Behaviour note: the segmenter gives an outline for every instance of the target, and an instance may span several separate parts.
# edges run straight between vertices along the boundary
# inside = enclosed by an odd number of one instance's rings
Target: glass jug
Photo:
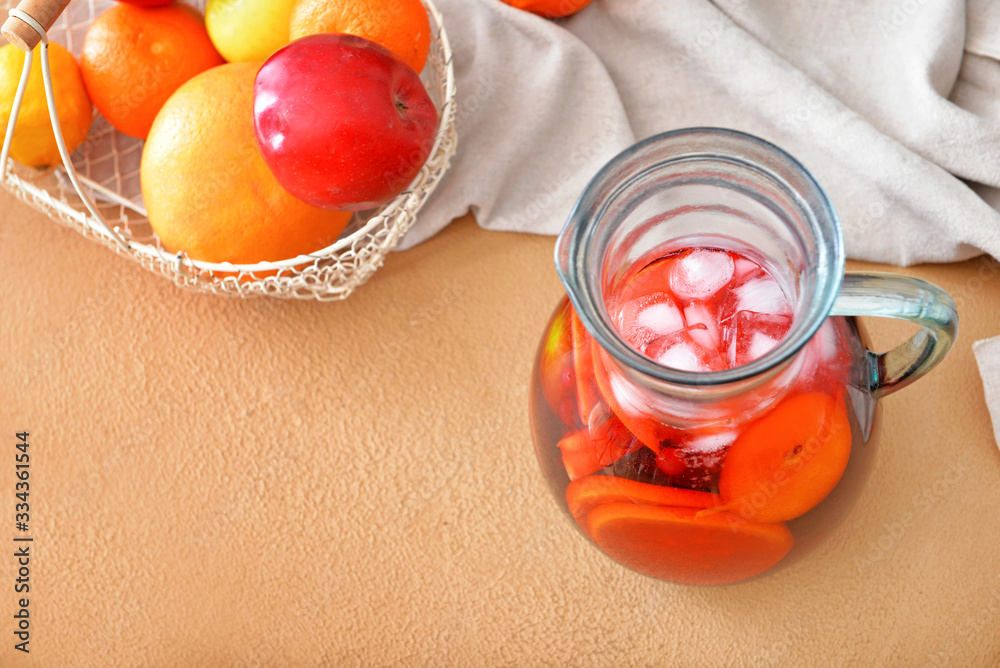
[[[725,129],[695,128],[661,134],[633,146],[609,162],[586,187],[558,239],[555,263],[567,293],[557,306],[538,349],[531,385],[530,418],[539,464],[559,504],[596,546],[623,565],[657,578],[686,584],[722,584],[740,581],[794,561],[821,541],[846,515],[868,476],[880,427],[879,398],[912,383],[942,361],[958,332],[954,301],[938,287],[918,279],[883,273],[846,273],[841,227],[827,195],[806,169],[786,152],[756,137]],[[922,327],[913,337],[886,353],[872,353],[860,315],[902,318]]]

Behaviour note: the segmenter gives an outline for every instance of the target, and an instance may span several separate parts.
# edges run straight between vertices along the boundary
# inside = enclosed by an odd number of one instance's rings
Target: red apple
[[[320,34],[303,37],[275,52],[257,72],[254,89],[254,130],[264,159],[284,189],[308,203],[326,209],[353,210],[371,209],[392,199],[411,183],[430,154],[437,125],[436,110],[416,72],[386,48],[359,37],[340,34]]]

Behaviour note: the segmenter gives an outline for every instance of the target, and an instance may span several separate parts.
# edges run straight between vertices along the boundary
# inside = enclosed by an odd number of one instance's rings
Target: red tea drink
[[[843,234],[833,204],[814,177],[794,157],[758,138],[724,128],[687,128],[652,136],[626,149],[604,166],[580,195],[555,244],[555,264],[569,300],[561,301],[542,339],[530,390],[531,424],[538,458],[551,490],[584,534],[608,556],[642,573],[675,582],[701,584],[734,583],[794,562],[819,545],[850,513],[870,472],[880,425],[880,399],[922,377],[944,358],[957,333],[955,302],[939,288],[915,278],[845,270]],[[874,353],[856,315],[899,318],[917,324],[921,331],[882,354]]]
[[[619,334],[640,352],[664,366],[685,371],[717,371],[749,363],[775,348],[791,327],[793,308],[781,286],[761,264],[738,252],[712,248],[694,248],[673,253],[652,262],[639,271],[611,300],[610,308]]]
[[[553,489],[584,532],[615,560],[654,577],[691,584],[723,584],[754,576],[781,562],[798,540],[809,540],[814,531],[807,515],[828,524],[833,511],[824,508],[826,498],[859,486],[840,483],[848,469],[857,421],[851,414],[846,388],[857,382],[859,352],[848,342],[862,339],[853,320],[831,317],[798,355],[792,376],[772,405],[759,415],[730,415],[701,424],[679,421],[646,406],[625,381],[618,377],[565,298],[551,321],[538,356],[532,398],[532,420],[539,459]],[[718,371],[748,364],[776,348],[793,324],[795,306],[782,284],[752,253],[701,244],[637,262],[605,298],[606,310],[619,335],[637,351],[664,367],[691,372]]]

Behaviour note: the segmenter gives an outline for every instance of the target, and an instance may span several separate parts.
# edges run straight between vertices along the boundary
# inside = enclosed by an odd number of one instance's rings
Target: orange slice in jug
[[[608,370],[603,360],[603,355],[598,344],[594,342],[592,348],[591,365],[599,392],[612,411],[633,434],[644,444],[658,453],[664,441],[675,441],[680,437],[680,431],[664,424],[654,418],[644,414],[640,396],[636,394],[633,401],[622,401],[616,393]],[[632,388],[623,382],[619,390],[624,393]]]
[[[594,377],[594,364],[591,352],[591,337],[573,309],[571,320],[572,326],[573,353],[577,386],[578,404],[583,425],[588,425],[594,410],[601,401],[601,395],[597,387]]]
[[[851,450],[852,434],[842,391],[836,398],[824,393],[814,392],[788,398],[752,425],[736,439],[723,462],[718,486],[724,505],[717,510],[729,510],[744,519],[760,522],[780,522],[800,516],[820,503],[838,483],[846,468]]]
[[[567,504],[570,512],[584,530],[589,533],[587,518],[592,510],[603,505],[613,503],[628,503],[642,505],[682,507],[697,509],[711,508],[719,503],[717,496],[710,493],[680,488],[650,484],[612,476],[588,476],[570,483],[566,490]]]
[[[589,532],[593,539],[610,557],[634,570],[654,577],[679,583],[704,585],[732,583],[758,574],[774,566],[788,553],[794,541],[786,525],[749,522],[725,512],[699,517],[697,508],[649,506],[629,503],[608,503],[593,509],[587,516]]]

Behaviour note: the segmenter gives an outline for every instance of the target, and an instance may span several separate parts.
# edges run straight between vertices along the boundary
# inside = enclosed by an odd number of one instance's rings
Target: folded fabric
[[[608,159],[635,141],[663,131],[692,126],[724,126],[752,133],[779,145],[801,160],[826,188],[841,217],[849,257],[897,264],[964,259],[986,252],[1000,258],[1000,11],[993,0],[898,0],[804,3],[791,0],[597,0],[571,18],[555,22],[513,8],[498,0],[437,0],[453,47],[457,79],[459,148],[451,170],[403,241],[402,249],[425,240],[470,208],[483,228],[557,234],[584,185]]]
[[[983,382],[986,401],[991,415],[995,439],[1000,446],[1000,336],[989,339],[974,342],[973,350]]]

